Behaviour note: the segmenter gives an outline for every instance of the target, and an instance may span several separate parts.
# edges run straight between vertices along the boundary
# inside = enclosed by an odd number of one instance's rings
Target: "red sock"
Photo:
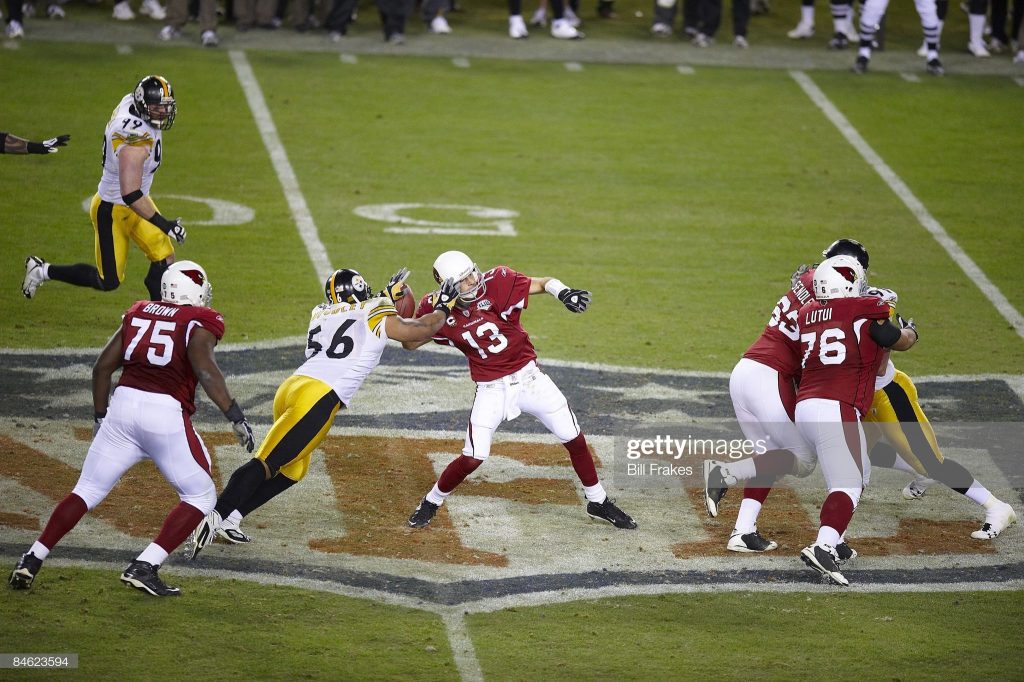
[[[451,462],[442,473],[437,483],[438,489],[445,494],[452,492],[459,484],[482,464],[482,460],[467,456],[462,455]]]
[[[762,505],[773,488],[767,487],[745,487],[743,493],[744,499],[753,499]]]
[[[570,460],[575,471],[582,484],[587,487],[596,485],[599,481],[594,461],[582,431],[576,438],[563,444],[570,454]]]
[[[202,511],[188,503],[180,502],[167,516],[159,534],[154,542],[170,554],[178,547],[199,524],[204,517]]]
[[[820,522],[822,526],[828,526],[835,529],[841,536],[845,532],[854,513],[853,501],[847,493],[840,491],[833,491],[827,497],[822,506],[820,514]]]
[[[76,494],[72,493],[66,497],[55,507],[45,528],[38,541],[49,549],[53,548],[81,519],[87,513],[88,508],[84,500]]]

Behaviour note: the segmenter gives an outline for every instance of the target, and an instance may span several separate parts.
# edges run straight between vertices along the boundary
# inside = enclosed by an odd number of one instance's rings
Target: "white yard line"
[[[291,213],[315,270],[318,283],[323,282],[333,269],[324,246],[320,239],[317,228],[299,185],[297,177],[290,163],[255,75],[243,51],[231,50],[229,55],[238,80],[246,96],[247,101],[282,188]]]
[[[470,636],[465,621],[463,610],[459,607],[442,612],[441,616],[444,623],[454,659],[462,682],[482,682],[483,674]]]
[[[931,214],[905,183],[870,146],[848,120],[835,106],[807,74],[801,71],[789,71],[791,76],[815,104],[907,207],[919,222],[946,251],[972,282],[976,285],[1020,336],[1024,339],[1024,318],[999,289]]]

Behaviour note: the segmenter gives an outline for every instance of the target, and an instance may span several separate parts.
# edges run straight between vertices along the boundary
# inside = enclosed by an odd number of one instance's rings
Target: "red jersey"
[[[211,332],[219,341],[224,335],[224,320],[218,312],[210,308],[180,305],[164,302],[138,301],[124,315],[121,326],[122,356],[122,374],[118,384],[149,392],[166,394],[176,398],[190,415],[195,412],[194,400],[197,378],[187,355],[187,344],[194,329],[199,326]]]
[[[498,266],[482,274],[487,291],[467,308],[456,307],[433,338],[436,343],[453,346],[466,354],[472,379],[479,382],[491,381],[514,373],[536,358],[536,353],[527,333],[520,324],[520,314],[529,304],[530,278],[505,266]],[[422,299],[416,314],[420,316],[429,313],[432,308],[429,294]]]
[[[799,328],[801,345],[804,350],[802,360],[803,374],[797,394],[797,402],[809,398],[822,398],[836,400],[854,407],[863,415],[867,414],[875,391],[874,386],[875,377],[886,350],[872,338],[869,327],[876,320],[887,320],[891,309],[886,301],[873,297],[858,297],[820,302],[816,300],[803,306],[799,312]]]
[[[750,346],[743,356],[779,371],[781,379],[791,380],[800,373],[800,358],[799,335],[797,319],[800,308],[815,299],[813,295],[813,280],[814,268],[802,273],[787,293],[778,301],[766,326],[760,337]]]

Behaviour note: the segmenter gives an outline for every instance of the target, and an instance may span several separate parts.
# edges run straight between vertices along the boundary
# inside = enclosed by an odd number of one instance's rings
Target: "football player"
[[[144,281],[151,300],[160,301],[162,275],[174,258],[174,242],[182,243],[187,235],[180,218],[172,220],[161,215],[150,195],[150,187],[163,158],[162,133],[172,127],[176,116],[176,102],[172,86],[161,76],[151,75],[140,80],[132,92],[124,96],[113,112],[105,128],[102,164],[103,170],[98,189],[91,202],[90,215],[95,235],[95,266],[87,264],[61,265],[51,264],[36,255],[26,258],[22,292],[30,300],[44,282],[50,280],[106,291],[116,290],[124,279],[129,241],[134,241],[151,263]]]
[[[522,411],[537,417],[568,451],[572,465],[582,484],[587,501],[586,512],[593,518],[607,521],[618,528],[635,529],[638,525],[608,497],[598,477],[592,455],[576,418],[565,397],[551,379],[537,367],[535,349],[520,322],[521,313],[529,305],[530,296],[547,293],[556,297],[572,313],[583,313],[590,304],[590,292],[569,287],[557,279],[528,277],[503,265],[483,273],[467,255],[459,251],[447,251],[438,256],[433,265],[434,277],[439,282],[453,280],[458,286],[457,305],[432,340],[438,344],[454,346],[467,357],[470,374],[477,387],[462,454],[450,463],[410,516],[409,525],[417,529],[428,525],[447,496],[489,456],[494,433],[503,421],[515,419]],[[412,350],[428,343],[431,339],[402,343],[406,349]],[[431,304],[429,295],[421,301],[418,314],[430,312]]]
[[[814,266],[801,265],[791,277],[791,288],[778,302],[762,334],[745,353],[730,375],[730,393],[740,427],[749,442],[767,444],[771,449],[753,458],[733,462],[705,461],[703,467],[705,504],[710,517],[716,517],[729,486],[741,481],[747,482],[735,525],[726,548],[738,552],[762,552],[776,549],[777,543],[759,534],[756,524],[761,508],[777,479],[788,474],[804,477],[813,473],[817,457],[794,423],[796,392],[801,366],[797,318],[800,307],[813,300],[813,284]],[[867,250],[857,240],[842,238],[833,242],[821,254],[827,258],[839,255],[852,255],[865,270],[869,260]],[[835,547],[843,561],[856,554],[844,541]]]
[[[331,274],[325,283],[326,302],[313,309],[307,336],[306,360],[277,390],[273,405],[274,423],[253,458],[234,472],[211,513],[196,526],[186,545],[185,556],[191,560],[218,535],[232,543],[246,543],[251,539],[238,527],[242,518],[306,476],[312,452],[325,438],[338,411],[348,406],[364,380],[378,364],[388,340],[415,343],[428,341],[444,323],[457,298],[455,283],[447,280],[433,297],[425,314],[416,320],[399,317],[394,304],[408,271],[404,269],[395,274],[384,291],[376,297],[362,276],[356,270],[340,269]]]
[[[62,135],[40,142],[29,141],[7,132],[0,132],[0,154],[50,154],[59,152],[60,147],[65,146],[70,139],[70,135]]]
[[[853,66],[853,73],[862,74],[867,73],[879,25],[887,10],[889,0],[865,0],[862,7],[859,29],[859,42],[858,53]],[[915,0],[915,7],[920,18],[924,39],[924,55],[926,62],[926,72],[935,76],[944,76],[944,67],[939,58],[939,36],[941,28],[935,0]]]
[[[161,302],[138,301],[125,313],[119,330],[109,339],[94,366],[92,386],[95,415],[93,439],[74,490],[57,505],[40,537],[22,557],[8,580],[14,589],[28,589],[51,550],[88,512],[101,502],[126,471],[145,457],[152,460],[182,500],[167,516],[158,536],[128,567],[119,578],[123,583],[153,596],[179,596],[180,589],[167,586],[158,575],[159,566],[213,507],[216,498],[209,453],[189,418],[194,412],[195,388],[199,382],[213,402],[222,410],[245,449],[253,451],[253,433],[241,409],[231,396],[214,356],[214,348],[225,332],[223,317],[209,306],[212,288],[202,267],[192,261],[178,261],[163,274]],[[121,377],[111,397],[110,392],[113,373],[121,369]]]
[[[870,466],[861,419],[868,412],[874,393],[874,381],[887,349],[908,350],[917,342],[918,334],[912,323],[900,328],[889,319],[889,305],[877,297],[863,295],[865,282],[864,270],[856,258],[842,255],[826,259],[814,269],[813,292],[816,298],[801,307],[797,319],[802,355],[802,370],[795,412],[795,423],[807,442],[811,444],[818,456],[828,493],[820,511],[820,525],[816,541],[801,551],[801,560],[832,583],[845,586],[850,583],[839,570],[840,558],[835,549],[846,530],[870,476]]]
[[[963,495],[985,509],[986,515],[982,527],[971,534],[974,539],[992,540],[1017,520],[1012,506],[1000,500],[983,485],[960,463],[944,456],[939,447],[933,430],[919,402],[916,386],[908,375],[897,369],[887,354],[876,378],[873,401],[863,420],[869,443],[870,460],[873,466],[898,469],[916,475],[915,480],[905,487],[902,495],[909,500],[921,498],[929,485],[936,481]],[[890,289],[869,288],[866,293],[888,302],[894,316],[898,295]]]

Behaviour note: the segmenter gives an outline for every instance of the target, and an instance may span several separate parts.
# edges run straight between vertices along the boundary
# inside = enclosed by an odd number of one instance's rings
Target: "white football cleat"
[[[244,533],[238,525],[234,525],[225,520],[216,528],[216,535],[232,544],[243,544],[251,542],[251,537]]]
[[[11,20],[8,24],[5,31],[7,38],[13,39],[22,38],[24,35],[24,30],[21,23],[15,20]],[[26,294],[30,299],[31,295]]]
[[[159,39],[163,41],[169,41],[178,39],[181,35],[180,30],[170,25],[165,25],[158,34]]]
[[[917,500],[924,496],[928,488],[936,482],[934,480],[923,476],[918,476],[913,480],[903,489],[902,494],[905,500]]]
[[[429,32],[436,34],[448,34],[453,33],[449,23],[445,17],[438,15],[432,20],[429,27]]]
[[[1013,64],[1024,64],[1024,50],[1019,50],[1013,59]]]
[[[539,7],[532,16],[529,25],[543,28],[547,26],[547,15],[545,7]]]
[[[792,39],[805,39],[813,37],[814,33],[814,23],[808,23],[800,22],[795,28],[787,32],[787,36]]]
[[[749,43],[744,35],[738,35],[734,37],[733,46],[740,49],[749,49]]]
[[[967,46],[968,51],[975,57],[980,58],[987,58],[991,56],[991,54],[982,42],[974,43],[976,42],[969,42]]]
[[[28,256],[25,262],[25,273],[22,290],[24,296],[29,299],[33,298],[37,290],[43,283],[46,279],[43,274],[46,263],[43,259],[33,256]],[[9,31],[8,37],[20,37],[18,36],[11,36]],[[12,25],[19,23],[11,21]],[[20,30],[20,23],[18,27]]]
[[[148,16],[152,19],[161,21],[166,18],[166,9],[156,0],[143,0],[138,13]]]
[[[509,15],[509,36],[513,39],[523,39],[528,38],[529,34],[524,20],[521,15]]]
[[[201,38],[201,42],[204,47],[217,47],[219,44],[219,39],[217,33],[212,30],[207,30],[202,33]]]
[[[117,20],[126,21],[135,20],[135,15],[130,6],[127,0],[122,0],[116,3],[113,8],[112,17]]]
[[[582,21],[575,13],[571,8],[567,6],[564,10],[563,14],[563,18],[570,23],[571,26],[578,29],[582,24]]]
[[[219,513],[214,510],[208,513],[188,537],[185,542],[183,548],[183,554],[186,559],[190,561],[195,559],[202,549],[212,544],[216,536],[216,529],[220,526],[221,520]]]
[[[986,540],[995,538],[1008,527],[1017,521],[1016,515],[1012,507],[1008,504],[1004,502],[1000,502],[996,508],[987,512],[984,524],[981,529],[972,532],[971,537],[977,539]]]
[[[571,24],[569,20],[563,19],[553,21],[551,27],[551,36],[557,39],[574,40],[582,39],[585,36],[580,32]]]
[[[674,33],[672,28],[669,24],[662,22],[655,22],[651,28],[651,34],[656,37],[669,37]]]

